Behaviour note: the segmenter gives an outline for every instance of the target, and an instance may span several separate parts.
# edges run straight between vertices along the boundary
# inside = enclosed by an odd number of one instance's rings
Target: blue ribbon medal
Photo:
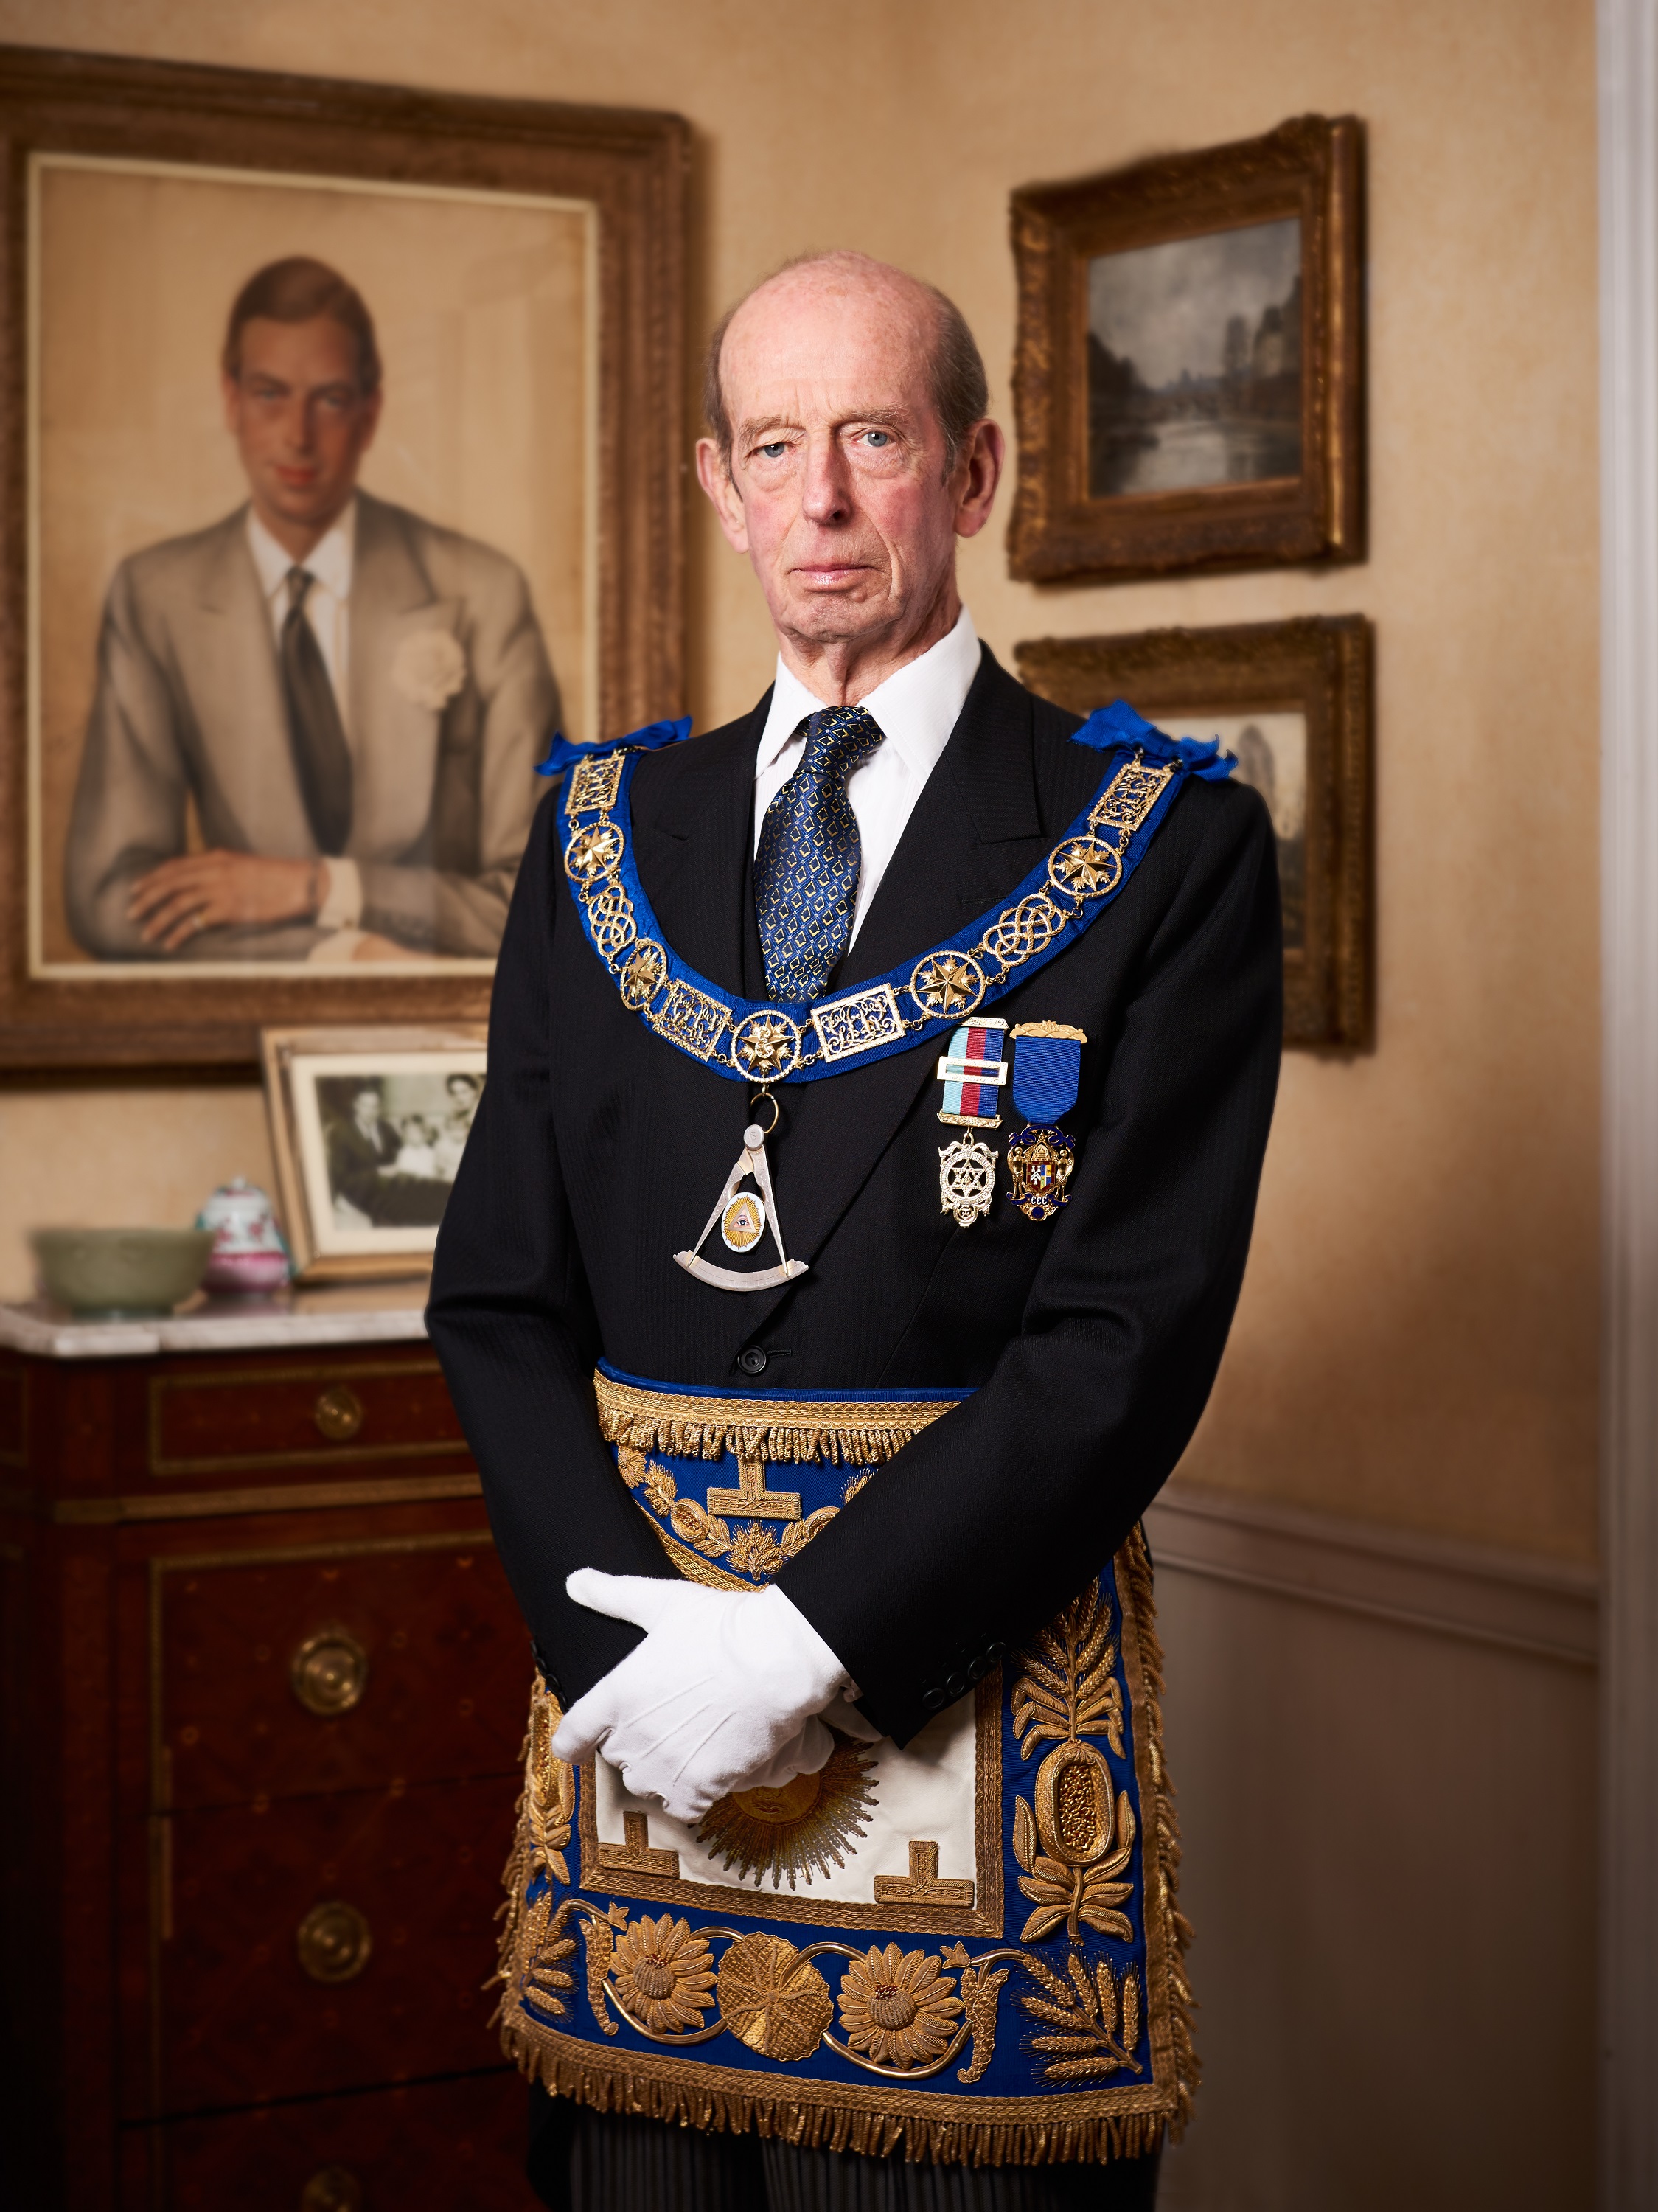
[[[1068,1200],[1068,1184],[1076,1163],[1076,1142],[1057,1123],[1075,1105],[1078,1093],[1082,1048],[1087,1040],[1084,1030],[1054,1022],[1017,1024],[1011,1033],[1014,1051],[1011,1087],[1013,1106],[1027,1121],[1009,1143],[1006,1155],[1013,1202],[1029,1219],[1039,1222],[1050,1218]]]

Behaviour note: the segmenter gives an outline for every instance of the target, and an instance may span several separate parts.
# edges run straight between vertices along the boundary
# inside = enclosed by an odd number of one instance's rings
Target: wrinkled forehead
[[[863,282],[824,278],[806,271],[765,285],[738,309],[727,332],[721,355],[721,375],[728,412],[734,423],[906,410],[931,414],[929,367],[937,313],[926,294],[895,281]]]

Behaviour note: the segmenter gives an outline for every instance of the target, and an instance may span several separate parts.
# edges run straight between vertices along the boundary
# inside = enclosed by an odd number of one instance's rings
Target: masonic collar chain
[[[1084,1031],[1054,1022],[1008,1025],[982,1011],[1070,948],[1123,890],[1187,780],[1222,781],[1236,763],[1217,746],[1168,738],[1120,701],[1089,717],[1070,741],[1108,756],[1095,799],[1002,904],[916,960],[841,996],[801,1004],[749,1002],[717,988],[668,946],[634,860],[630,786],[641,754],[685,738],[689,723],[658,724],[613,744],[580,749],[557,739],[540,773],[569,772],[562,809],[564,867],[586,935],[627,1008],[670,1044],[724,1079],[749,1083],[772,1108],[769,1124],[750,1115],[738,1157],[695,1247],[673,1255],[695,1278],[723,1291],[758,1292],[796,1279],[809,1270],[785,1251],[765,1147],[780,1119],[773,1087],[838,1075],[952,1033],[938,1069],[945,1090],[939,1120],[968,1129],[999,1128],[1002,1088],[1026,1121],[1006,1145],[1011,1197],[1030,1220],[1046,1221],[1066,1202],[1077,1147],[1058,1121],[1077,1102]],[[962,1136],[940,1150],[941,1206],[964,1228],[987,1212],[994,1193],[995,1151],[980,1137]],[[779,1264],[758,1271],[723,1267],[701,1255],[716,1226],[732,1253],[750,1252],[770,1227]],[[1015,1051],[1011,1072],[1002,1054],[1010,1033]]]

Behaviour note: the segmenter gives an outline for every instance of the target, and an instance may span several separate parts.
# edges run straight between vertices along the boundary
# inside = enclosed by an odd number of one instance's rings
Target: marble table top
[[[428,1280],[422,1278],[407,1282],[349,1285],[291,1290],[270,1297],[197,1296],[171,1316],[126,1320],[77,1318],[64,1309],[42,1301],[0,1304],[0,1347],[64,1359],[150,1356],[159,1352],[199,1352],[424,1340]]]

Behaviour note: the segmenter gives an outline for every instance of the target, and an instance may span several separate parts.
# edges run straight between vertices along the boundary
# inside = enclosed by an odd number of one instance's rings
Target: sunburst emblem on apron
[[[779,1789],[756,1789],[737,1792],[718,1801],[702,1819],[697,1838],[744,1879],[752,1875],[757,1887],[769,1873],[774,1890],[786,1877],[793,1890],[799,1875],[810,1886],[813,1869],[824,1876],[845,1864],[843,1855],[865,1832],[864,1820],[876,1802],[871,1776],[875,1762],[870,1750],[835,1733],[834,1750],[820,1772],[799,1775]]]

